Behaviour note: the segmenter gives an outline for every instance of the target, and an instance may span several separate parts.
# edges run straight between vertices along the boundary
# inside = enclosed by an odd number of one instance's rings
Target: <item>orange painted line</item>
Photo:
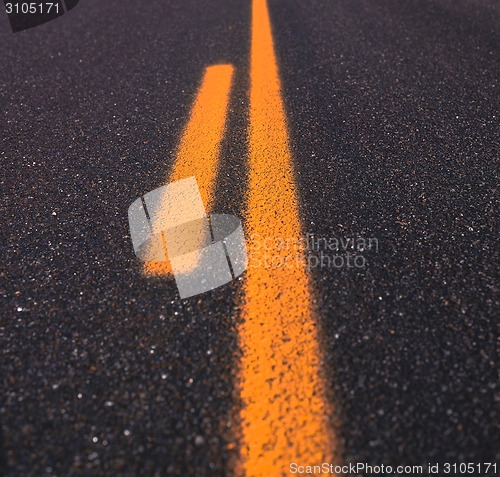
[[[232,65],[226,64],[221,64],[207,67],[192,108],[190,118],[181,138],[176,154],[174,166],[167,179],[167,183],[172,182],[192,176],[196,178],[207,213],[212,206],[219,160],[221,143],[225,128],[232,80],[234,69]],[[171,268],[169,262],[146,261],[143,269],[147,274],[164,275],[171,273]]]
[[[317,463],[328,462],[331,455],[332,442],[325,419],[328,412],[320,375],[320,355],[313,309],[311,286],[304,261],[296,259],[298,242],[302,235],[292,156],[290,151],[286,119],[268,9],[266,0],[253,0],[252,17],[249,147],[249,188],[246,207],[246,216],[249,263],[244,286],[244,320],[239,330],[243,354],[240,370],[240,391],[243,402],[241,413],[242,431],[241,467],[247,477],[276,477],[289,474],[290,462]],[[288,263],[284,266],[268,267],[258,261],[263,245],[271,243],[279,237],[282,245],[271,252],[277,263]]]

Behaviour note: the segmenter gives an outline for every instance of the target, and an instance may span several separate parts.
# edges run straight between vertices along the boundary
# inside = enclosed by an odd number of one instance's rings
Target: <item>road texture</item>
[[[292,0],[184,1],[82,0],[72,12],[39,27],[12,34],[6,16],[0,16],[1,62],[0,73],[1,161],[0,244],[1,466],[7,477],[78,476],[289,476],[289,464],[352,463],[417,465],[499,461],[498,370],[497,342],[499,309],[498,184],[499,137],[500,5],[496,0]],[[363,267],[311,262],[287,272],[250,269],[239,281],[182,301],[169,273],[151,273],[133,254],[126,210],[136,198],[168,182],[185,165],[200,168],[204,188],[212,210],[242,217],[247,231],[296,240],[304,235],[326,240],[369,239],[377,246],[355,251],[364,259]],[[211,122],[193,120],[201,101],[206,68],[221,64],[232,75],[223,134],[219,136],[199,135]],[[213,161],[182,163],[190,137],[214,137]]]

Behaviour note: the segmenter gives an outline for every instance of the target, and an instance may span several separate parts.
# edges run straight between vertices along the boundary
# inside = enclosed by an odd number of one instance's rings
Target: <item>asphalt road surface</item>
[[[497,339],[499,310],[498,183],[499,133],[500,5],[496,0],[268,0],[252,0],[184,1],[83,0],[72,12],[38,27],[13,35],[6,15],[0,15],[1,218],[0,241],[1,382],[0,419],[3,475],[11,477],[74,476],[290,476],[290,465],[366,463],[373,465],[418,465],[439,464],[443,476],[445,463],[491,463],[499,460],[498,369]],[[182,301],[171,276],[147,273],[131,246],[127,210],[135,199],[168,182],[202,90],[205,68],[221,64],[233,66],[228,105],[215,166],[193,160],[192,166],[218,171],[211,193],[211,210],[240,216],[247,228],[291,231],[325,239],[372,239],[372,248],[357,251],[363,266],[309,263],[307,268],[279,278],[252,270],[228,285]],[[473,475],[494,475],[483,467]]]

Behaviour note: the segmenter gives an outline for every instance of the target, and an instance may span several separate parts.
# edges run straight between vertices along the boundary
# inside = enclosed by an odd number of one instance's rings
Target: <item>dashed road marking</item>
[[[175,163],[166,183],[174,182],[192,176],[196,177],[205,208],[209,211],[213,201],[221,144],[224,133],[234,69],[232,65],[226,64],[220,64],[207,67],[192,108],[190,118],[181,138],[176,155]],[[171,267],[168,261],[161,262],[149,261],[144,264],[146,274],[161,275],[167,275],[171,273]]]

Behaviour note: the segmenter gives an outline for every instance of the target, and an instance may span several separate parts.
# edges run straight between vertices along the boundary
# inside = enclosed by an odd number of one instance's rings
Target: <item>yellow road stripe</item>
[[[244,321],[239,330],[243,351],[240,380],[241,394],[244,404],[241,414],[243,443],[241,464],[247,477],[275,477],[289,474],[289,462],[318,463],[329,461],[331,443],[325,419],[326,405],[319,376],[320,358],[312,307],[311,287],[304,262],[296,259],[298,242],[302,233],[284,108],[267,4],[265,0],[253,0],[252,27],[249,150],[250,170],[246,217],[250,263],[244,286]],[[285,246],[271,252],[282,264],[289,260],[287,266],[268,268],[254,260],[265,239],[285,238]]]
[[[207,67],[191,112],[191,116],[182,136],[177,152],[174,166],[168,177],[167,183],[194,176],[197,180],[203,201],[207,210],[212,206],[221,144],[225,127],[232,80],[234,69],[232,65],[223,64]],[[169,262],[161,262],[147,261],[145,265],[145,273],[159,275],[169,274],[171,270]]]

